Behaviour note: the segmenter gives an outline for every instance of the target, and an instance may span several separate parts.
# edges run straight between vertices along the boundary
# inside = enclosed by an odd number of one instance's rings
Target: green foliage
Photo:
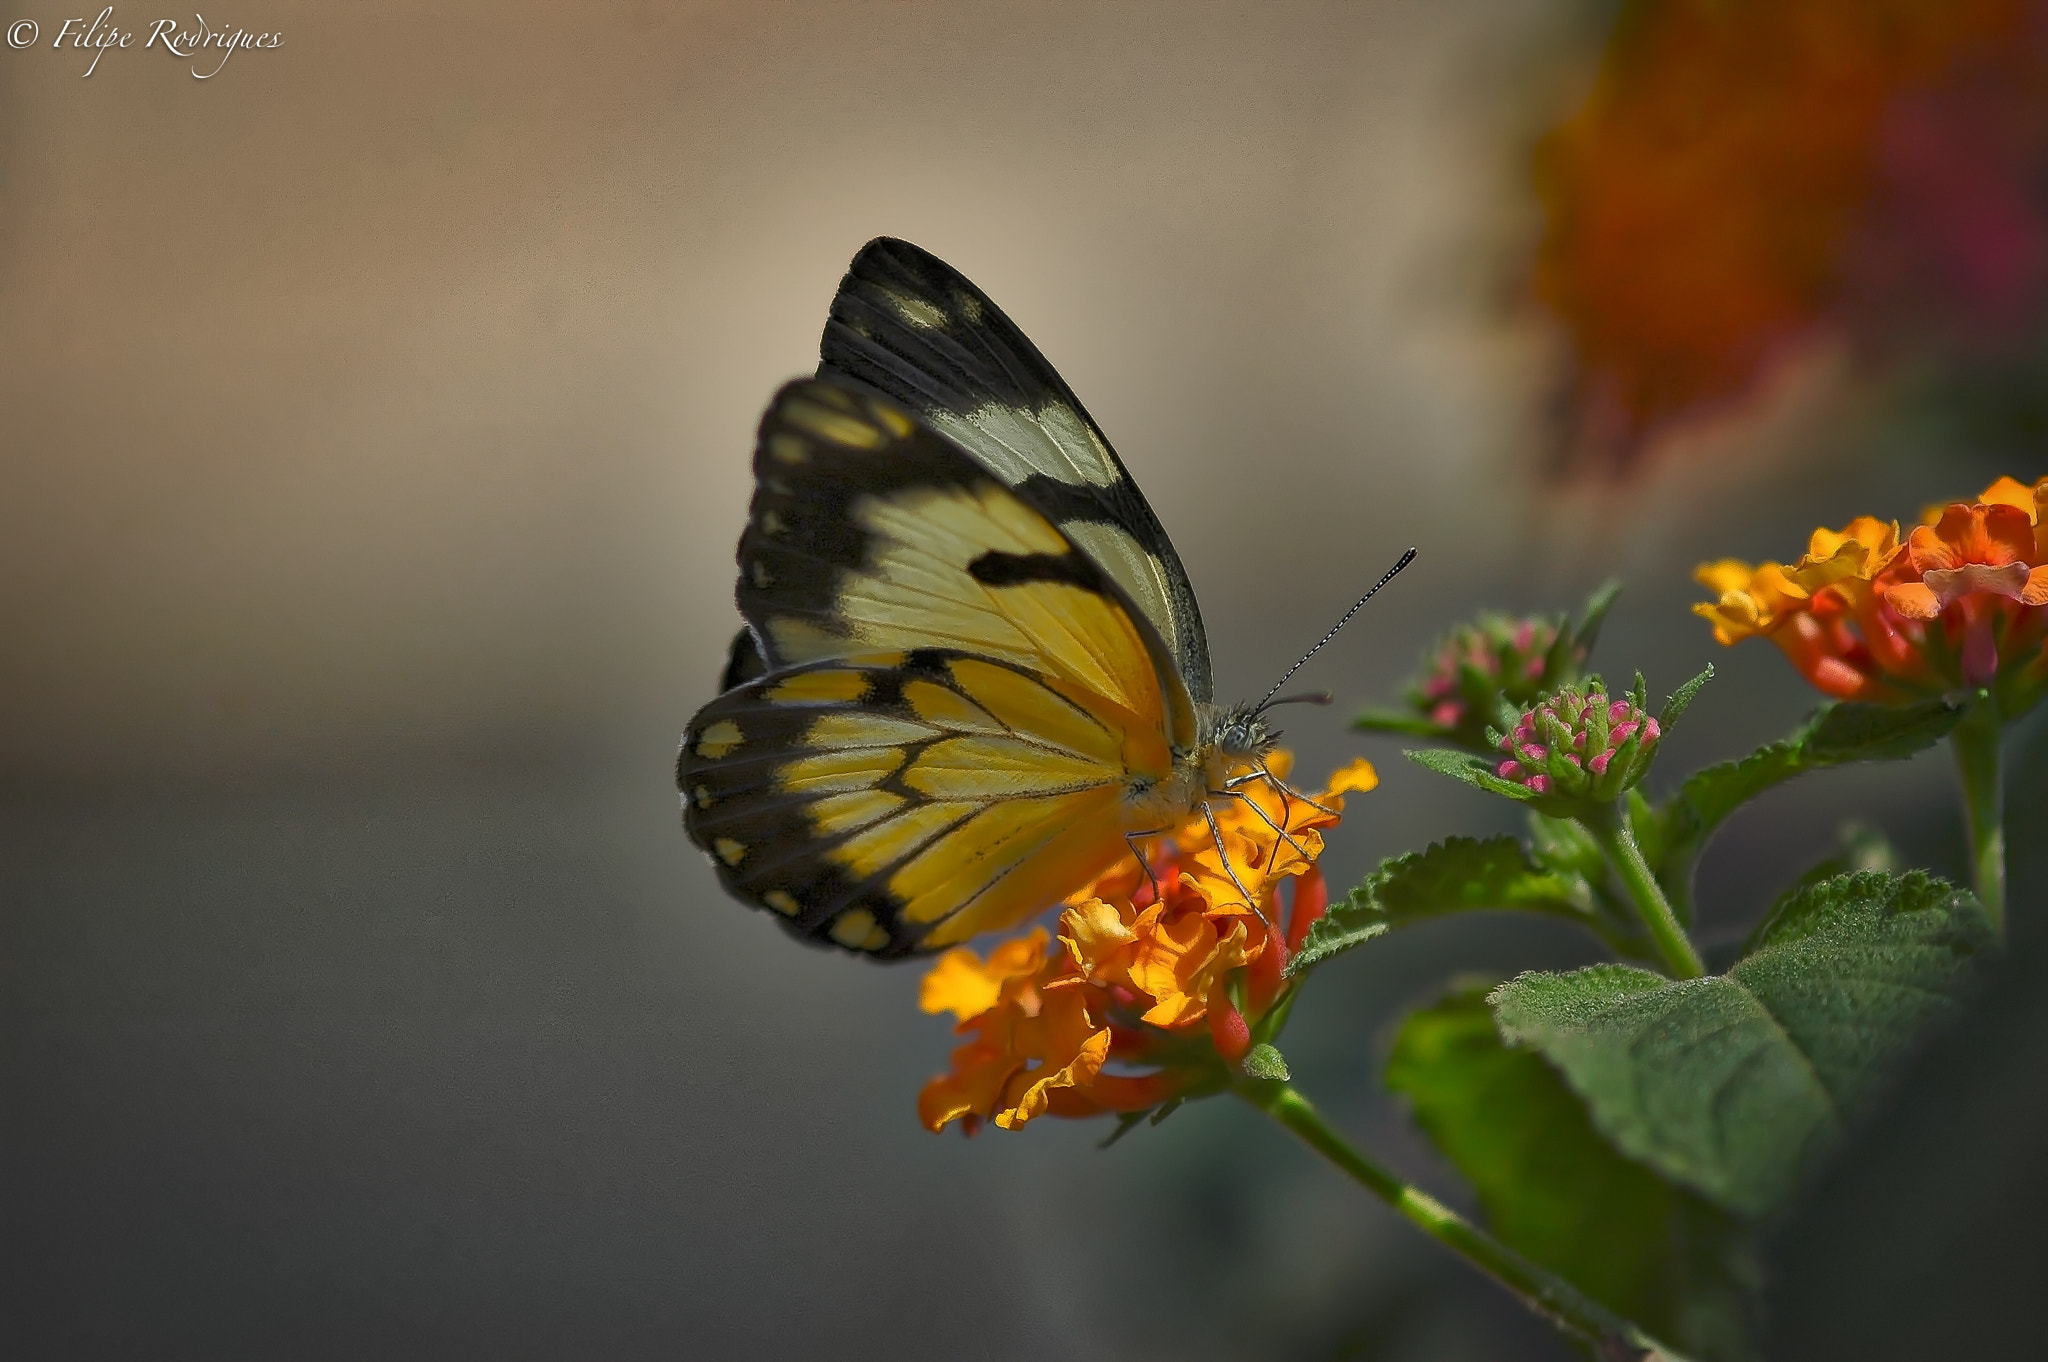
[[[1863,1110],[1932,1023],[1948,1019],[1974,982],[1978,958],[1995,940],[1976,901],[1941,880],[1914,871],[1903,877],[1864,872],[1823,881],[1790,896],[1758,934],[1755,951],[1723,976],[1678,982],[1626,965],[1598,965],[1566,974],[1528,973],[1502,986],[1490,997],[1503,1037],[1543,1053],[1587,1103],[1595,1125],[1624,1152],[1737,1213],[1754,1217],[1772,1210]]]
[[[1481,990],[1463,990],[1409,1016],[1397,1039],[1385,1073],[1389,1087],[1408,1098],[1419,1125],[1477,1192],[1491,1229],[1506,1243],[1660,1336],[1710,1357],[1740,1356],[1752,1297],[1740,1229],[1725,1213],[1616,1151],[1595,1130],[1583,1103],[1538,1054],[1503,1044]]]
[[[1573,922],[1600,937],[1614,961],[1563,974],[1529,972],[1482,997],[1467,990],[1408,1017],[1386,1074],[1434,1143],[1474,1187],[1501,1242],[1591,1296],[1570,1327],[1599,1350],[1631,1333],[1598,1321],[1603,1305],[1703,1359],[1747,1358],[1757,1287],[1746,1266],[1746,1238],[1872,1107],[1903,1061],[1964,1002],[1998,933],[1979,901],[1918,870],[1896,876],[1896,857],[1880,833],[1850,825],[1839,847],[1784,893],[1725,975],[1705,977],[1687,933],[1693,865],[1718,828],[1740,805],[1803,773],[1852,762],[1905,759],[1948,737],[1962,747],[1965,707],[1937,699],[1909,706],[1824,705],[1785,740],[1694,774],[1660,802],[1635,783],[1653,755],[1646,722],[1615,744],[1611,702],[1582,667],[1617,588],[1590,598],[1575,629],[1563,617],[1478,616],[1433,645],[1403,709],[1368,712],[1358,727],[1427,736],[1444,745],[1405,754],[1420,766],[1524,805],[1528,838],[1454,839],[1385,862],[1314,926],[1286,972],[1296,980],[1323,960],[1410,923],[1473,910],[1529,911]],[[1675,689],[1655,720],[1664,733],[1686,716],[1714,667]],[[1529,1296],[1514,1259],[1467,1247],[1500,1281]],[[1344,1165],[1393,1200],[1399,1183],[1352,1160]],[[1503,733],[1516,733],[1515,780],[1499,775]],[[1260,1040],[1270,1039],[1299,990],[1290,988]],[[1647,690],[1639,672],[1629,702],[1641,711]],[[1636,962],[1663,962],[1679,981]]]
[[[1965,709],[1938,699],[1907,707],[1842,704],[1821,707],[1791,737],[1766,746],[1741,759],[1705,768],[1687,779],[1671,802],[1659,811],[1661,854],[1653,860],[1668,891],[1682,895],[1699,851],[1724,820],[1741,805],[1774,786],[1806,772],[1851,762],[1904,759],[1943,739],[1962,717]]]
[[[1534,802],[1541,797],[1523,784],[1498,777],[1494,773],[1496,763],[1470,753],[1449,749],[1408,750],[1404,755],[1415,764],[1481,789],[1524,802]]]
[[[1742,948],[1745,956],[1757,948],[1764,930],[1793,897],[1805,889],[1837,876],[1862,872],[1899,873],[1898,853],[1883,832],[1852,820],[1839,828],[1837,849],[1804,872],[1775,902],[1771,911],[1750,935]]]
[[[1580,607],[1579,621],[1572,631],[1572,653],[1582,660],[1589,656],[1596,643],[1606,617],[1624,588],[1619,578],[1609,578],[1593,590]]]
[[[1581,886],[1566,876],[1538,867],[1517,839],[1503,836],[1482,840],[1454,836],[1421,852],[1388,859],[1315,924],[1286,969],[1290,977],[1394,928],[1458,912],[1509,909],[1559,916],[1589,926],[1594,915]]]
[[[1714,667],[1710,663],[1705,669],[1681,685],[1667,700],[1658,717],[1658,723],[1667,735],[1670,729],[1686,711],[1699,691],[1715,674]],[[1639,672],[1637,682],[1639,690],[1643,684]]]

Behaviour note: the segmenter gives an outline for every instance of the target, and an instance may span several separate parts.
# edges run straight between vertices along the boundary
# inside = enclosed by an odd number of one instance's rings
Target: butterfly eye
[[[1216,741],[1220,751],[1228,757],[1257,756],[1267,744],[1268,738],[1265,724],[1255,716],[1237,716],[1226,721],[1218,732]]]

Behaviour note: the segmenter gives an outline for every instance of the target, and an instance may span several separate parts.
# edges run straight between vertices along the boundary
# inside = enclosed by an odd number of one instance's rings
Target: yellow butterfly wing
[[[887,399],[828,380],[802,380],[783,389],[764,418],[755,456],[757,489],[740,551],[739,601],[768,671],[715,699],[692,720],[677,763],[688,829],[735,895],[775,912],[799,935],[889,957],[941,947],[1039,912],[1126,854],[1124,808],[1129,790],[1170,776],[1174,749],[1192,730],[1192,708],[1163,643],[1097,564],[1041,513],[954,445]]]

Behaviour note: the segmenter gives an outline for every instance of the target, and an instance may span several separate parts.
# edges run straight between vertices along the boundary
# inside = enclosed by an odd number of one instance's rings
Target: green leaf
[[[1581,607],[1579,623],[1573,633],[1573,647],[1582,659],[1590,653],[1596,642],[1607,615],[1623,588],[1619,578],[1609,578],[1593,591]]]
[[[1096,1145],[1097,1150],[1107,1150],[1118,1143],[1150,1115],[1150,1109],[1118,1114],[1116,1128]]]
[[[1379,707],[1368,707],[1357,714],[1352,721],[1352,727],[1358,730],[1393,733],[1442,740],[1450,739],[1451,730],[1404,710]]]
[[[1574,878],[1537,867],[1518,839],[1503,836],[1484,840],[1456,837],[1418,852],[1387,860],[1313,925],[1300,950],[1289,962],[1285,973],[1291,976],[1396,927],[1459,912],[1508,909],[1560,915],[1585,925],[1590,915],[1582,884]]]
[[[1689,777],[1663,813],[1666,852],[1659,873],[1674,890],[1709,837],[1729,814],[1767,789],[1803,773],[1849,762],[1903,759],[1941,740],[1961,718],[1965,709],[1935,699],[1905,708],[1844,703],[1821,708],[1789,738],[1767,746],[1740,760],[1709,767]]]
[[[1252,1046],[1245,1056],[1242,1067],[1245,1074],[1252,1078],[1286,1082],[1292,1077],[1282,1054],[1271,1044],[1261,1043]]]
[[[1528,801],[1538,797],[1536,793],[1521,784],[1503,779],[1494,774],[1495,764],[1474,754],[1447,749],[1409,750],[1403,754],[1417,765],[1482,789],[1521,801]]]
[[[1780,896],[1764,919],[1750,934],[1743,947],[1744,955],[1754,950],[1787,905],[1803,890],[1840,875],[1871,871],[1893,874],[1898,873],[1898,853],[1883,832],[1859,822],[1851,821],[1843,824],[1838,831],[1838,847],[1835,852],[1809,868]]]
[[[1528,973],[1496,990],[1490,999],[1504,1039],[1539,1050],[1587,1102],[1597,1127],[1623,1151],[1741,1215],[1771,1211],[1859,1116],[1931,1026],[1952,1016],[1975,981],[1979,956],[1995,946],[1991,928],[1977,901],[1945,882],[1915,871],[1897,878],[1875,872],[1841,876],[1807,888],[1785,903],[1759,937],[1756,950],[1724,976],[1674,982],[1648,970],[1605,964],[1564,974]]]
[[[1681,685],[1667,700],[1658,717],[1658,725],[1667,737],[1671,728],[1689,707],[1697,693],[1716,673],[1710,663],[1703,671]]]
[[[1388,1086],[1409,1100],[1418,1123],[1477,1193],[1487,1220],[1498,1238],[1661,1337],[1711,1358],[1740,1355],[1753,1295],[1739,1229],[1726,1214],[1618,1152],[1597,1133],[1583,1103],[1540,1055],[1503,1044],[1481,990],[1465,990],[1407,1017],[1385,1069]]]

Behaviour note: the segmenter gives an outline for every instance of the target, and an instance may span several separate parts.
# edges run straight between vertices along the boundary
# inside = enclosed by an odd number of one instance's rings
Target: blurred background
[[[0,25],[35,20],[38,41],[0,61],[0,1247],[0,1340],[15,1357],[726,1356],[1475,1359],[1568,1356],[1543,1325],[1248,1112],[1211,1102],[1100,1153],[1094,1124],[933,1138],[913,1104],[952,1038],[915,1008],[917,974],[805,950],[724,898],[679,829],[670,769],[677,735],[719,674],[754,423],[776,385],[807,370],[845,262],[872,235],[907,236],[958,266],[1012,313],[1092,409],[1173,534],[1203,602],[1223,695],[1257,695],[1409,543],[1421,560],[1314,664],[1339,706],[1287,715],[1306,775],[1369,754],[1385,784],[1355,803],[1327,861],[1336,884],[1444,834],[1510,830],[1512,813],[1344,729],[1346,709],[1395,694],[1429,640],[1476,607],[1562,610],[1609,573],[1628,582],[1594,662],[1665,693],[1710,660],[1721,670],[1664,758],[1670,775],[1783,734],[1814,699],[1769,648],[1723,652],[1686,608],[1698,560],[1796,556],[1810,530],[2047,474],[2048,68],[2041,8],[2016,2],[1421,0],[1241,5],[1032,3],[248,4],[205,22],[282,36],[279,47],[183,61],[143,44],[159,14],[119,7],[128,50],[52,49],[68,11],[5,0]],[[1955,1205],[2019,1205],[1998,1180],[2041,1147],[2037,1063],[1942,1068],[1946,1120],[1850,1158],[1796,1229],[1778,1319],[1811,1357],[1857,1284],[1925,1322],[1955,1298],[1922,1269],[1994,1234]],[[1286,1049],[1305,1090],[1409,1177],[1470,1205],[1377,1081],[1391,1023],[1450,981],[1592,959],[1565,929],[1501,918],[1434,925],[1346,957],[1307,994]],[[1853,816],[1950,874],[1963,863],[1946,754],[1781,789],[1731,824],[1702,868],[1705,938],[1729,944]],[[2015,933],[2025,960],[2042,879],[2043,742],[2024,734],[2012,761]],[[1854,1223],[1861,1176],[1891,1187],[1939,1162],[1944,1225]],[[1877,1244],[1898,1280],[1827,1273],[1833,1244]],[[2043,1034],[2017,983],[1998,1034]]]

